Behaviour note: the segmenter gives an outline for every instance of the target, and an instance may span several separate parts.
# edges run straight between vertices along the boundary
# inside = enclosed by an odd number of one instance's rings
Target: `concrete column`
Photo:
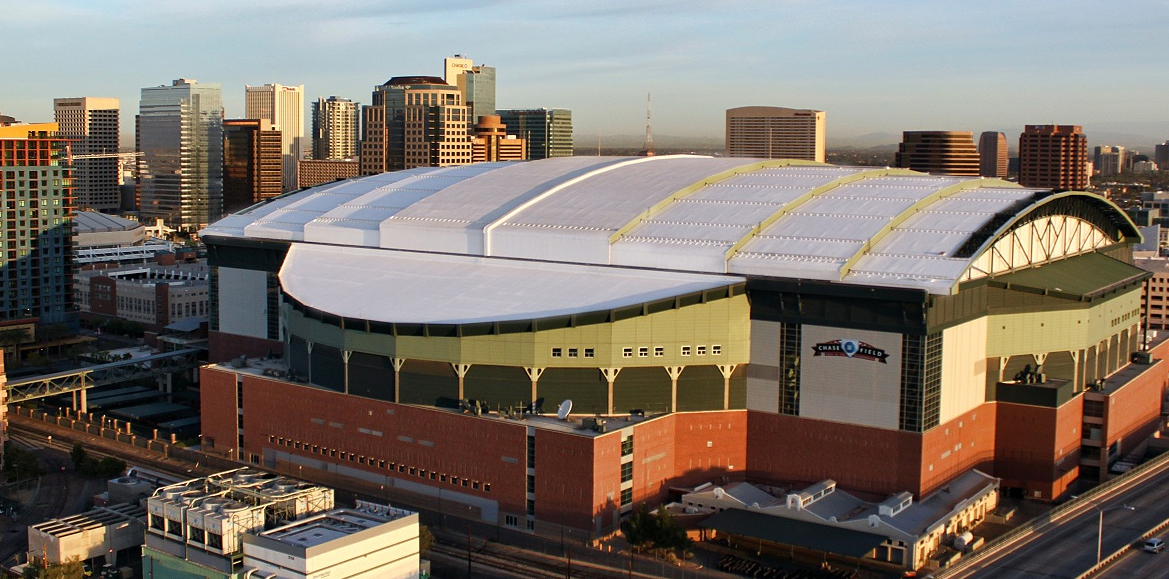
[[[344,373],[344,391],[347,395],[349,392],[349,362],[352,352],[343,350],[342,353],[343,357]]]
[[[718,365],[718,369],[724,378],[724,410],[729,409],[729,401],[730,377],[737,366],[732,364],[733,365]]]
[[[406,359],[398,358],[392,358],[391,360],[394,371],[394,402],[400,403],[400,372]]]
[[[1073,392],[1080,392],[1083,388],[1080,378],[1080,370],[1081,350],[1071,350],[1069,352],[1073,360]]]
[[[83,383],[83,387],[80,391],[80,413],[88,413],[87,394],[87,390],[85,389]]]
[[[530,367],[524,367],[524,370],[531,382],[531,402],[535,402],[538,396],[538,380],[546,368]]]
[[[665,369],[672,381],[671,392],[670,412],[677,412],[677,388],[678,378],[686,366],[666,366]]]
[[[1005,374],[1005,369],[1009,361],[1009,357],[1005,356],[999,358],[998,378],[997,382],[1003,382]]]
[[[461,400],[465,398],[464,393],[464,385],[465,377],[471,366],[470,364],[464,364],[450,363],[458,378],[458,398]]]
[[[307,362],[308,374],[307,378],[308,382],[312,383],[312,368],[311,355],[315,342],[307,342],[307,348],[308,358]]]
[[[616,378],[620,372],[622,368],[600,368],[600,370],[606,379],[608,384],[607,407],[607,414],[612,415],[614,412],[614,383]]]

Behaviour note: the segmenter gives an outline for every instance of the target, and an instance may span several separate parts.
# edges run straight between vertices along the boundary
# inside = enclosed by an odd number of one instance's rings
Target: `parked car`
[[[1165,544],[1163,540],[1158,538],[1151,538],[1144,542],[1143,549],[1144,551],[1152,553],[1160,553],[1165,548]]]

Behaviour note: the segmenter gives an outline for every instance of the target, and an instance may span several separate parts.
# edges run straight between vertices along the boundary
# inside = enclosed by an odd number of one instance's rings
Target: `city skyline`
[[[901,4],[896,11],[874,3],[653,2],[630,5],[607,2],[580,7],[505,1],[425,7],[402,3],[355,2],[339,6],[314,0],[237,3],[211,1],[194,6],[173,3],[56,1],[29,3],[0,0],[11,31],[0,44],[13,50],[69,38],[127,58],[96,59],[70,75],[46,75],[33,61],[10,62],[8,74],[23,81],[0,86],[0,111],[27,122],[51,120],[53,97],[116,96],[129,109],[122,116],[123,142],[133,134],[133,106],[138,89],[180,76],[223,85],[226,118],[242,117],[244,84],[304,84],[306,100],[332,95],[363,101],[375,85],[395,75],[442,74],[442,58],[459,53],[498,70],[498,108],[565,108],[573,110],[579,146],[599,136],[640,134],[644,125],[643,94],[653,91],[655,134],[721,139],[726,108],[760,105],[826,110],[829,146],[876,134],[899,135],[902,130],[1003,130],[1012,144],[1025,123],[1080,124],[1095,144],[1127,132],[1140,135],[1140,142],[1117,144],[1149,146],[1169,130],[1169,115],[1156,108],[1169,80],[1146,72],[1146,54],[1169,18],[1163,2],[1140,2],[1120,10],[1085,2],[967,4],[954,2]],[[523,31],[505,43],[463,32],[470,21],[478,27]],[[390,60],[337,58],[337,54],[366,54],[373,39]],[[195,43],[176,29],[203,30]]]

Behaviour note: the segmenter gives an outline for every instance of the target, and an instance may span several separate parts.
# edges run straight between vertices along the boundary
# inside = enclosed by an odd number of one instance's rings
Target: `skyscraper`
[[[223,110],[220,84],[201,83],[191,79],[177,79],[168,86],[142,88],[138,120],[137,148],[142,154],[139,163],[139,185],[140,215],[147,220],[163,218],[168,225],[180,230],[195,231],[218,219],[222,214],[223,191]]]
[[[1154,160],[1160,170],[1165,170],[1169,169],[1169,140],[1162,143],[1155,145]]]
[[[441,79],[427,76],[393,77],[373,91],[371,106],[363,107],[363,137],[360,146],[361,174],[371,174],[427,166],[446,166],[470,164],[472,156],[469,108],[463,105],[461,92]]]
[[[261,86],[245,86],[245,117],[251,119],[261,119],[268,120],[276,130],[281,131],[283,160],[283,191],[290,191],[297,188],[296,174],[298,161],[303,157],[304,113],[303,85],[291,86],[276,84],[270,84]]]
[[[66,164],[66,140],[58,135],[58,123],[14,124],[0,128],[0,189],[6,200],[4,230],[3,266],[0,272],[0,322],[18,322],[4,325],[4,329],[17,329],[22,321],[32,325],[68,323],[74,322],[72,277],[73,201],[72,169]]]
[[[1008,175],[1008,147],[1005,133],[989,131],[981,134],[978,147],[978,151],[980,159],[980,174],[985,177],[1004,178]]]
[[[118,98],[81,97],[54,99],[54,116],[59,128],[59,136],[71,140],[71,153],[73,157],[74,191],[78,208],[109,212],[118,210],[120,202],[119,180],[119,125],[120,103]]]
[[[476,66],[471,59],[465,58],[461,55],[444,58],[444,79],[448,84],[459,87],[463,97],[463,103],[471,109],[471,117],[472,122],[483,116],[496,114],[496,68],[483,65]]]
[[[964,131],[905,131],[896,156],[896,166],[933,174],[964,176],[978,176],[980,172],[979,150],[974,145],[972,132]]]
[[[732,157],[753,157],[798,159],[825,162],[825,126],[826,114],[822,111],[763,106],[746,106],[726,110],[726,155]]]
[[[507,132],[527,140],[529,159],[534,160],[555,157],[573,156],[573,130],[571,109],[506,109],[497,111],[501,120],[507,127]]]
[[[315,160],[343,159],[357,156],[359,137],[359,122],[358,103],[351,100],[331,96],[327,99],[319,98],[312,104],[312,155]]]
[[[1019,153],[1019,182],[1022,186],[1061,189],[1084,189],[1088,184],[1087,164],[1088,160],[1087,139],[1079,125],[1026,125],[1024,131],[1020,136]]]
[[[1125,148],[1122,146],[1113,146],[1106,145],[1095,147],[1093,158],[1095,172],[1102,176],[1106,176],[1118,174],[1123,172],[1128,164],[1128,160]]]
[[[282,169],[283,161],[281,132],[272,128],[270,121],[262,119],[234,119],[224,121],[224,213],[231,212],[251,205],[265,199],[278,196],[282,193]]]

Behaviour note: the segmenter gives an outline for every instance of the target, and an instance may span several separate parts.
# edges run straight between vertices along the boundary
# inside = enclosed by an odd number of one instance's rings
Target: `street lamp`
[[[1130,511],[1136,511],[1134,507],[1123,504],[1118,506],[1102,509],[1099,511],[1098,534],[1097,557],[1097,565],[1100,564],[1102,557],[1102,538],[1104,514],[1110,511],[1122,509]]]

